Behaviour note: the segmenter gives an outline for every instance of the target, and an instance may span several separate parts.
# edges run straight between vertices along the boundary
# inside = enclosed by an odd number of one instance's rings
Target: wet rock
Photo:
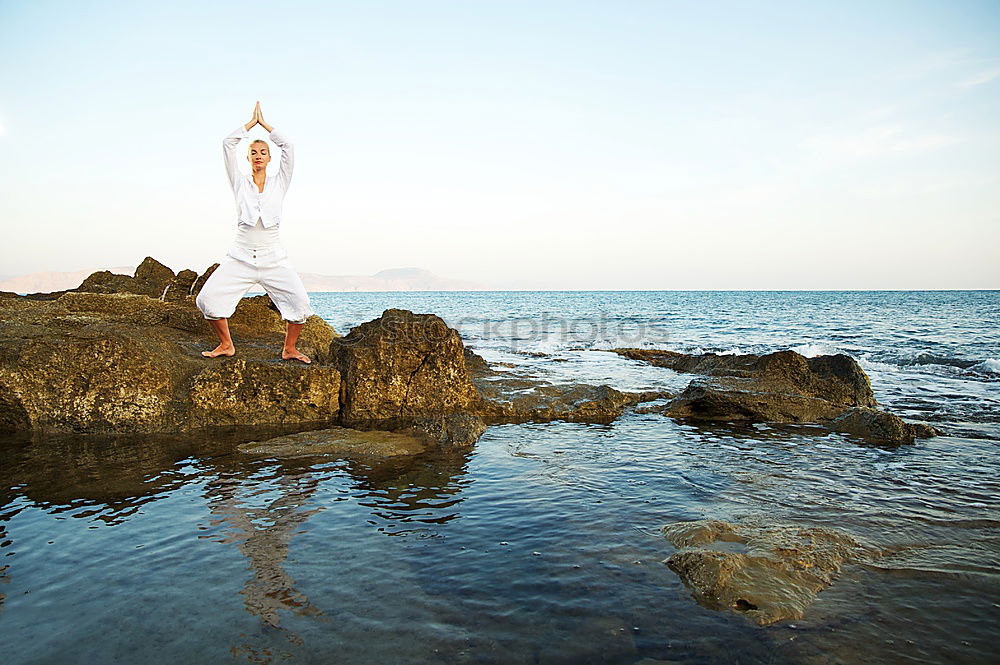
[[[763,355],[719,355],[714,353],[691,355],[662,350],[638,349],[615,349],[621,355],[678,371],[703,374],[694,380],[670,404],[654,408],[671,417],[699,421],[738,422],[821,423],[830,421],[852,407],[877,407],[868,377],[855,360],[843,354],[807,358],[793,351],[784,351]]]
[[[342,376],[341,423],[350,427],[393,429],[406,426],[412,418],[461,412],[475,413],[480,410],[482,399],[472,383],[467,370],[463,344],[457,331],[448,327],[440,317],[432,314],[416,314],[402,309],[386,309],[379,318],[359,325],[347,335],[331,340],[330,353]]]
[[[848,534],[821,528],[743,525],[714,520],[668,524],[662,530],[667,539],[680,549],[664,561],[690,589],[696,601],[711,609],[740,613],[760,626],[787,619],[800,619],[819,593],[832,584],[845,564],[873,560],[880,552],[863,545]]]
[[[424,439],[440,447],[468,447],[475,443],[485,431],[487,427],[486,423],[476,414],[457,412],[453,413],[414,417],[405,426],[397,426],[396,431]]]
[[[730,381],[724,382],[695,380],[662,411],[667,415],[676,418],[698,421],[800,423],[825,421],[844,411],[844,406],[818,398],[783,392],[771,392],[751,382],[740,385]]]
[[[363,431],[338,426],[276,437],[261,441],[252,441],[241,445],[237,448],[245,454],[284,457],[323,455],[353,458],[382,458],[412,455],[424,452],[428,447],[427,441],[421,438],[393,432],[374,430]]]
[[[463,351],[466,363],[466,367],[470,377],[475,378],[494,374],[486,360],[467,347]]]
[[[929,438],[939,434],[937,429],[924,423],[909,424],[893,414],[877,409],[866,407],[850,408],[829,422],[828,427],[834,431],[846,433],[879,443],[910,443],[916,438]]]
[[[624,406],[630,403],[629,395],[606,385],[596,386],[585,384],[543,384],[539,383],[505,396],[493,402],[487,412],[491,418],[510,421],[523,420],[542,421],[559,420],[589,422],[610,422],[621,415]]]
[[[477,376],[473,381],[484,401],[480,414],[489,422],[514,422],[562,420],[576,422],[608,423],[621,416],[625,407],[667,397],[674,397],[672,393],[661,391],[623,392],[606,385],[598,386],[578,383],[556,384],[534,377],[513,375],[491,371],[488,375]]]

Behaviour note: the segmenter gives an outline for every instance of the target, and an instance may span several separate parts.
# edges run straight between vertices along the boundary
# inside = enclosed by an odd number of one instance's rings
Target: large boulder
[[[691,590],[696,601],[710,609],[731,611],[742,614],[760,626],[783,620],[800,620],[819,592],[832,584],[846,563],[869,561],[880,555],[878,551],[865,546],[848,534],[828,529],[777,525],[743,525],[714,520],[701,520],[666,525],[662,530],[667,539],[679,549],[664,561]]]
[[[471,381],[466,365],[463,343],[457,331],[448,327],[440,317],[432,314],[419,314],[399,309],[386,309],[380,317],[355,327],[348,335],[333,339],[330,345],[330,356],[340,371],[342,383],[341,418],[343,424],[351,427],[393,429],[411,424],[414,418],[462,412],[478,412],[483,402]]]
[[[837,430],[887,442],[902,443],[912,441],[914,436],[934,436],[938,431],[927,425],[905,423],[894,415],[878,409],[868,376],[854,359],[844,354],[828,355],[808,358],[789,350],[762,355],[721,355],[712,353],[692,355],[663,350],[624,348],[614,350],[621,355],[680,372],[700,374],[672,401],[656,408],[660,412],[671,417],[694,421],[799,423],[820,423]]]
[[[167,302],[142,295],[69,292],[52,301],[11,298],[0,299],[0,429],[81,432],[161,432],[182,431],[201,426],[318,423],[334,423],[339,413],[339,373],[334,366],[279,360],[284,328],[278,314],[254,302],[241,302],[236,310],[253,309],[254,315],[237,317],[231,331],[237,343],[236,357],[207,359],[199,353],[216,345],[215,336],[191,301]],[[316,329],[302,344],[325,348],[333,331]]]
[[[711,353],[696,355],[690,355],[667,351],[644,349],[615,349],[619,354],[680,372],[700,374],[718,379],[714,384],[762,393],[768,392],[820,399],[840,406],[876,406],[869,378],[854,359],[844,354],[829,355],[807,358],[794,351],[788,350],[768,354],[722,355]]]

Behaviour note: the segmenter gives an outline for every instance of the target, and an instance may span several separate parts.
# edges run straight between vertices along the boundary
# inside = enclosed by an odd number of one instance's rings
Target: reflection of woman
[[[296,343],[305,321],[313,312],[303,283],[289,261],[278,234],[283,199],[292,175],[294,159],[293,145],[279,132],[263,120],[258,101],[251,121],[241,126],[223,140],[226,171],[237,203],[238,215],[236,240],[223,261],[204,284],[196,299],[196,305],[218,335],[219,344],[214,350],[201,352],[206,357],[232,356],[235,352],[228,325],[228,318],[232,316],[240,299],[255,284],[259,283],[287,322],[282,358],[311,362],[306,355],[297,350]],[[250,142],[247,159],[251,162],[252,172],[243,176],[239,170],[236,149],[241,139],[248,137],[248,131],[257,123],[269,132],[269,138],[282,150],[278,174],[269,178],[265,172],[271,156],[267,143],[260,139]]]

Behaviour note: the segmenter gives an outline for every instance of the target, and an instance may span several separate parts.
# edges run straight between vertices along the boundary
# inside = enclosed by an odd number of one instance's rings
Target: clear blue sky
[[[1000,288],[1000,2],[690,2],[652,1],[115,2],[0,1],[0,149],[0,215],[9,237],[0,245],[0,275],[133,264],[150,254],[174,268],[201,269],[222,257],[235,232],[235,208],[224,174],[220,140],[249,117],[258,98],[268,122],[284,131],[296,145],[297,164],[280,231],[298,270],[330,274],[370,274],[385,268],[414,266],[503,288]]]

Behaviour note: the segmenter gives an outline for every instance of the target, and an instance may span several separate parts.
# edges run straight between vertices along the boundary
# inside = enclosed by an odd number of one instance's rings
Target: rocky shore
[[[131,277],[102,271],[91,275],[78,288],[53,294],[0,295],[0,430],[70,432],[177,432],[212,426],[314,425],[317,431],[332,427],[399,432],[422,437],[429,445],[471,445],[491,423],[560,420],[609,423],[627,407],[654,402],[638,410],[696,422],[821,423],[834,430],[883,442],[903,443],[936,433],[930,426],[907,423],[877,407],[868,377],[853,359],[840,355],[806,358],[790,350],[766,355],[689,355],[650,349],[614,349],[623,357],[697,375],[678,396],[656,391],[626,393],[608,385],[552,384],[499,371],[464,345],[458,333],[437,316],[391,308],[342,337],[318,316],[311,316],[301,334],[300,347],[315,360],[310,366],[281,360],[277,355],[285,325],[266,295],[243,299],[229,322],[239,350],[235,357],[206,360],[199,352],[214,345],[213,335],[192,301],[215,266],[200,276],[187,269],[177,273],[148,256]]]
[[[682,354],[664,350],[620,348],[614,354],[694,376],[677,395],[661,391],[624,392],[607,385],[549,382],[504,371],[465,346],[458,332],[436,315],[391,308],[342,336],[317,315],[309,318],[300,337],[300,348],[314,359],[311,364],[280,360],[285,325],[266,295],[242,299],[230,323],[238,354],[209,360],[200,354],[217,342],[193,301],[214,266],[200,276],[188,269],[176,273],[148,256],[131,276],[95,272],[76,289],[46,294],[0,294],[0,433],[97,434],[119,433],[172,434],[235,427],[247,432],[238,448],[243,454],[288,457],[319,455],[388,459],[474,444],[490,424],[561,420],[610,424],[627,409],[693,423],[811,423],[882,445],[896,445],[939,434],[931,425],[908,423],[878,407],[869,378],[855,360],[843,354],[807,358],[790,350],[762,355]],[[664,562],[682,578],[702,605],[739,612],[760,625],[800,617],[819,591],[832,584],[843,565],[879,556],[846,533],[792,526],[736,524],[710,520],[666,525],[664,534],[677,550]]]

